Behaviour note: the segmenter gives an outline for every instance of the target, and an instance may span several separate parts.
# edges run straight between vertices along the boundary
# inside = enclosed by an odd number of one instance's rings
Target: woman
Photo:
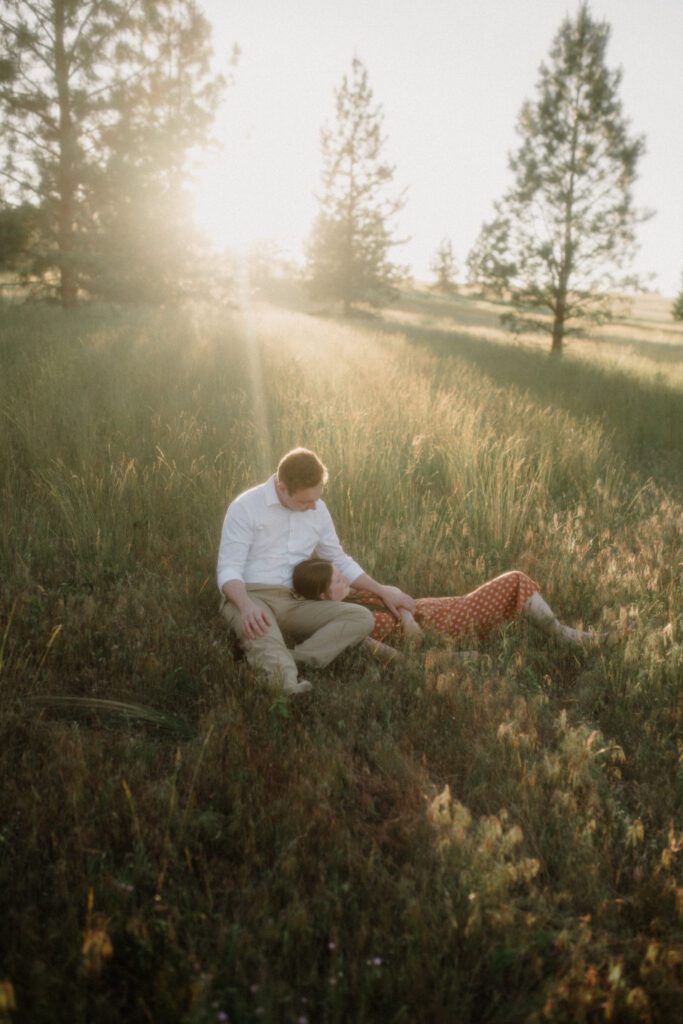
[[[403,636],[419,636],[425,631],[431,631],[453,640],[474,636],[483,638],[496,627],[521,615],[559,641],[571,646],[596,646],[603,642],[607,635],[576,630],[561,623],[540,595],[538,585],[520,570],[507,572],[484,584],[465,596],[418,598],[415,616],[401,609],[401,621],[397,620],[374,594],[360,590],[352,591],[348,582],[329,561],[313,557],[296,564],[293,574],[293,589],[303,598],[318,600],[350,600],[371,608],[375,618],[375,627],[370,638],[376,641],[396,640]]]

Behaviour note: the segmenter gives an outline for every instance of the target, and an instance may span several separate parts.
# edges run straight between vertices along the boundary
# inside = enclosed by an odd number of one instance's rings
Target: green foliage
[[[534,1022],[675,1020],[680,998],[680,681],[683,670],[683,527],[679,449],[683,394],[680,331],[666,348],[667,383],[640,360],[627,323],[627,344],[554,365],[538,351],[500,342],[484,305],[459,297],[448,302],[459,319],[446,336],[425,327],[411,322],[342,324],[265,307],[227,313],[209,305],[171,311],[91,305],[73,312],[67,338],[59,310],[28,305],[1,309],[0,445],[0,856],[2,999],[31,1024],[245,1021],[439,1021],[526,1020]],[[327,498],[345,546],[376,576],[421,594],[462,592],[515,565],[531,573],[565,620],[595,625],[634,615],[640,626],[625,644],[591,655],[565,654],[515,623],[485,644],[480,665],[463,670],[436,641],[374,680],[353,650],[319,673],[307,705],[272,696],[233,654],[218,609],[213,570],[222,517],[230,496],[263,478],[281,452],[301,441],[320,451],[331,471]],[[430,678],[428,654],[446,660],[440,677]]]
[[[683,287],[676,298],[672,307],[672,316],[674,320],[683,321]]]
[[[0,205],[0,269],[4,271],[12,270],[25,274],[34,269],[37,262],[42,262],[45,256],[40,247],[41,225],[41,212],[29,203],[25,203],[19,206]]]
[[[320,135],[323,160],[322,191],[319,197],[320,211],[314,225],[308,247],[308,269],[312,295],[342,300],[346,314],[354,303],[365,301],[378,305],[396,296],[396,285],[404,270],[389,261],[390,248],[400,243],[391,237],[391,219],[404,205],[405,193],[393,198],[388,196],[386,190],[393,180],[395,168],[383,160],[382,113],[380,107],[373,106],[373,94],[369,86],[367,70],[358,58],[353,58],[350,80],[345,74],[341,86],[336,92],[336,121],[334,127],[324,129]]]
[[[541,64],[535,100],[525,102],[516,125],[522,144],[509,160],[515,183],[497,205],[494,220],[484,225],[468,261],[470,276],[500,295],[510,296],[516,311],[510,322],[516,328],[546,331],[548,326],[536,311],[549,311],[552,318],[552,352],[561,353],[565,339],[587,321],[600,324],[613,315],[608,293],[635,287],[636,280],[624,275],[635,250],[635,227],[646,216],[634,208],[632,190],[639,159],[644,149],[643,139],[630,134],[618,94],[622,72],[609,70],[605,62],[610,26],[595,20],[584,2],[574,17],[566,17],[554,41],[548,63]]]
[[[204,139],[222,81],[210,75],[209,25],[193,0],[132,0],[89,0],[85,4],[67,0],[9,0],[3,20],[3,74],[0,78],[2,169],[6,201],[18,205],[29,200],[40,210],[50,269],[59,275],[58,292],[63,306],[75,305],[81,288],[112,297],[156,297],[178,290],[181,274],[196,258],[196,245],[189,228],[181,182],[187,150]]]
[[[444,292],[449,292],[455,290],[456,277],[458,270],[453,251],[452,243],[449,238],[443,238],[439,245],[430,264],[430,268],[436,278],[435,287]]]
[[[516,266],[510,254],[511,222],[500,203],[496,205],[496,217],[490,222],[483,225],[477,240],[467,256],[468,279],[471,284],[482,284],[494,294],[501,294],[507,288],[516,270]]]

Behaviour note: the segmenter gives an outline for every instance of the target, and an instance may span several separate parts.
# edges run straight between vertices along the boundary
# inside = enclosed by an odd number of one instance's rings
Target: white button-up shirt
[[[292,511],[284,507],[277,496],[274,475],[268,481],[239,495],[228,507],[222,530],[217,567],[217,582],[220,590],[226,582],[237,580],[249,584],[268,584],[272,586],[291,587],[293,569],[295,564],[314,555],[329,560],[351,583],[365,571],[342,550],[329,510],[323,500],[317,500],[315,509]]]

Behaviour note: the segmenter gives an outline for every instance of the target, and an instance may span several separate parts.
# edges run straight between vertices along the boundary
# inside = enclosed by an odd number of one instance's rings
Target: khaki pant
[[[369,609],[358,605],[323,600],[317,601],[303,599],[286,588],[249,584],[246,588],[251,600],[265,611],[270,622],[270,628],[264,636],[251,640],[244,640],[240,611],[230,602],[223,598],[220,611],[238,637],[245,651],[247,662],[254,669],[263,671],[278,685],[296,682],[298,675],[297,664],[324,667],[346,648],[356,645],[372,632],[375,619]],[[293,648],[287,648],[283,634],[296,642]]]

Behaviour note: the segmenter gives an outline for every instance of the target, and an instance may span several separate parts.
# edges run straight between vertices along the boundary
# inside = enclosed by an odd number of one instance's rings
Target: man
[[[373,629],[374,619],[367,607],[335,601],[308,601],[292,593],[292,570],[296,564],[314,553],[329,560],[354,588],[362,588],[377,594],[395,615],[401,607],[414,612],[414,600],[396,588],[379,584],[342,550],[330,513],[321,497],[328,476],[326,468],[314,452],[299,447],[284,455],[275,473],[268,481],[239,495],[228,507],[223,527],[217,565],[217,583],[223,597],[221,611],[243,645],[250,666],[266,673],[274,687],[294,695],[313,689],[308,681],[298,678],[297,665],[326,666],[345,648],[361,643]],[[282,631],[297,643],[291,650],[286,646]]]

